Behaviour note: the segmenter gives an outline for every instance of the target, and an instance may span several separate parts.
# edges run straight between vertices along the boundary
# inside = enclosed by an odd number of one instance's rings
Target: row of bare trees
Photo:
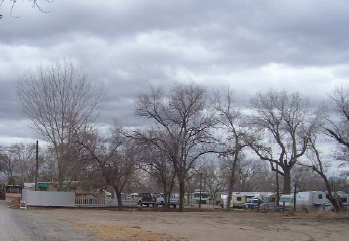
[[[20,80],[18,86],[18,94],[24,112],[31,122],[32,127],[50,146],[42,166],[50,167],[45,169],[47,176],[51,168],[56,170],[59,189],[63,191],[63,182],[69,180],[95,180],[114,189],[119,201],[124,190],[141,177],[140,173],[147,173],[163,190],[167,197],[177,188],[180,195],[180,210],[184,211],[185,195],[190,189],[190,181],[200,172],[204,173],[206,186],[213,194],[223,190],[229,193],[228,203],[235,187],[248,187],[255,177],[275,183],[274,188],[278,191],[279,176],[282,176],[283,192],[288,193],[292,192],[291,172],[300,165],[323,178],[329,193],[331,202],[332,189],[326,174],[327,160],[340,161],[344,164],[348,159],[348,148],[349,112],[348,89],[339,88],[331,94],[332,105],[329,112],[324,105],[316,105],[301,94],[273,90],[257,93],[248,105],[241,105],[235,98],[233,91],[226,87],[211,94],[204,86],[193,84],[175,84],[168,94],[160,88],[151,88],[149,93],[139,95],[135,103],[136,115],[149,120],[150,124],[139,128],[123,127],[119,124],[115,124],[104,134],[96,127],[95,123],[106,93],[105,88],[92,85],[82,73],[68,60],[54,62],[50,67],[39,67],[35,72],[27,72]],[[10,152],[2,151],[0,168],[10,176],[14,166],[18,169],[21,165],[10,162]],[[328,148],[319,145],[319,141],[325,137],[332,139],[341,147],[334,152]]]

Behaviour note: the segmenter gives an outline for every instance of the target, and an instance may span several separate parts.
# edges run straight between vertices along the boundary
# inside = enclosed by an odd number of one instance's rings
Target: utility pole
[[[203,175],[201,171],[200,174],[200,195],[199,204],[199,208],[201,208],[202,198],[202,175]]]
[[[39,160],[38,155],[39,150],[38,149],[38,139],[36,142],[36,162],[35,177],[35,191],[37,191],[38,181],[38,171],[39,163],[38,165]]]
[[[296,195],[297,191],[297,179],[295,176],[294,190],[294,212],[296,212],[296,201],[297,193]]]
[[[275,184],[276,188],[276,204],[278,208],[279,205],[280,196],[279,185],[279,181],[278,166],[279,166],[276,162],[276,186]]]

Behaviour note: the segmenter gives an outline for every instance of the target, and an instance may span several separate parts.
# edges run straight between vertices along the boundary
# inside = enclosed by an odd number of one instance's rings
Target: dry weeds
[[[187,239],[183,237],[169,235],[164,233],[160,233],[149,231],[143,230],[137,225],[129,226],[131,225],[125,226],[127,225],[117,226],[105,225],[97,226],[77,225],[77,228],[94,233],[102,240],[129,241],[183,241]]]

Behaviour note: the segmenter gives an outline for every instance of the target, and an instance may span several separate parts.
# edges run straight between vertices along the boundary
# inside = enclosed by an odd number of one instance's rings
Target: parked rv
[[[296,196],[296,207],[303,206],[307,208],[308,210],[317,211],[321,211],[325,210],[325,206],[329,203],[329,201],[326,197],[326,193],[321,191],[311,191],[307,192],[298,192]]]
[[[247,199],[246,195],[240,194],[233,194],[232,196],[231,207],[234,208],[245,208],[245,204],[247,203]]]
[[[261,201],[262,199],[262,204],[260,205],[260,209],[269,210],[273,210],[277,209],[277,195],[274,193],[267,193],[269,194],[264,194],[260,196]]]
[[[311,211],[322,211],[327,210],[326,206],[328,206],[329,202],[329,201],[326,197],[326,193],[321,191],[309,191],[307,192],[298,192],[296,196],[296,208],[304,207]],[[288,194],[286,195],[282,195],[280,199],[280,206],[281,208],[284,204],[286,210],[288,210],[294,207],[294,194]]]
[[[210,199],[210,197],[208,193],[206,192],[201,192],[201,204],[208,204]],[[194,200],[196,204],[199,204],[200,200],[200,193],[199,191],[195,191],[194,194]]]

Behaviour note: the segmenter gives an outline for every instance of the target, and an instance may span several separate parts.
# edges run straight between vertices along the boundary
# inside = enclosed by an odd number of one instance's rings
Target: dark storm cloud
[[[44,65],[58,58],[68,57],[82,69],[93,83],[97,84],[103,83],[108,90],[107,102],[100,116],[101,125],[110,124],[114,118],[122,119],[126,123],[133,125],[142,125],[143,120],[134,116],[134,100],[138,94],[146,92],[150,85],[161,86],[167,88],[175,82],[195,82],[207,85],[213,88],[221,84],[228,85],[237,90],[238,95],[246,100],[257,91],[270,88],[296,90],[308,95],[327,97],[324,93],[337,85],[346,83],[349,73],[349,27],[349,5],[345,0],[321,1],[314,0],[278,1],[242,0],[238,1],[224,0],[219,1],[205,0],[135,0],[121,1],[107,0],[103,1],[97,0],[83,1],[57,0],[48,5],[42,0],[42,7],[51,13],[43,14],[26,2],[17,2],[14,13],[21,18],[12,18],[8,15],[10,7],[8,0],[0,9],[0,14],[5,15],[0,21],[0,106],[1,118],[19,120],[21,115],[16,107],[15,88],[15,81],[28,67],[33,69],[40,63]]]

